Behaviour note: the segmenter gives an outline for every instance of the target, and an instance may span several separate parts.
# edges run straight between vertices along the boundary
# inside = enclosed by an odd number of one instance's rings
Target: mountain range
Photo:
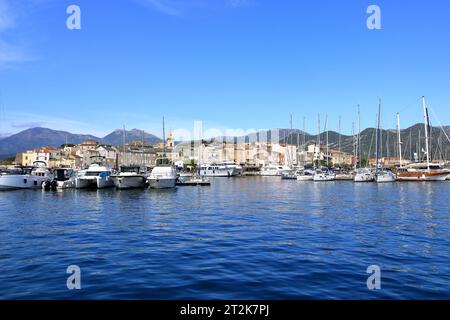
[[[307,145],[318,143],[318,135],[309,134],[298,129],[274,129],[250,134],[242,137],[235,137],[233,141],[255,141],[258,139],[270,139],[274,134],[274,130],[278,131],[277,135],[280,143],[286,143],[301,146],[305,143]],[[422,150],[425,149],[425,130],[423,124],[417,124],[408,128],[401,130],[402,151],[402,156],[406,159],[413,158],[415,153],[419,153],[423,154]],[[431,142],[432,158],[437,159],[450,158],[450,126],[441,127],[431,127]],[[328,131],[328,145],[330,150],[340,150],[347,153],[352,154],[357,140],[357,135],[341,135],[334,131]],[[381,143],[380,144],[380,154],[383,156],[394,157],[398,157],[398,135],[397,130],[380,130]],[[362,158],[375,157],[376,153],[376,128],[367,128],[360,133],[360,154]],[[320,141],[322,146],[326,146],[327,132],[320,133]],[[226,137],[220,137],[213,139],[216,141],[222,141]]]
[[[0,159],[14,156],[16,153],[45,146],[58,147],[64,143],[77,144],[89,139],[105,144],[119,146],[123,143],[123,129],[117,129],[102,138],[87,134],[74,134],[64,131],[59,131],[46,128],[37,127],[25,130],[5,138],[0,139]],[[293,145],[314,144],[318,141],[318,135],[309,134],[297,129],[273,129],[251,134],[238,138],[234,137],[234,141],[254,141],[264,136],[270,139],[276,130],[278,130],[278,136],[280,144],[286,142]],[[417,124],[401,131],[402,149],[402,156],[409,159],[414,153],[425,148],[423,124]],[[447,137],[450,136],[450,126],[443,127],[432,127],[431,149],[433,150],[433,158],[448,158],[450,154],[450,142]],[[329,148],[336,150],[340,149],[344,152],[353,153],[356,136],[341,135],[333,131],[328,131],[328,140]],[[398,139],[396,130],[381,130],[381,152],[383,156],[398,157]],[[375,153],[375,144],[376,128],[367,128],[360,133],[361,157],[373,157]],[[163,141],[158,137],[138,129],[125,131],[126,142],[144,139],[147,143],[154,144]],[[327,133],[323,131],[320,135],[321,145],[325,145]],[[213,140],[220,141],[224,137],[220,137]]]
[[[117,146],[123,144],[123,129],[117,129],[102,138],[87,134],[75,134],[64,131],[53,130],[48,128],[37,127],[35,128],[30,128],[5,138],[0,139],[0,159],[7,158],[13,156],[17,153],[36,148],[47,146],[59,147],[61,145],[67,142],[69,144],[78,144],[89,139],[94,140],[100,143]],[[156,136],[134,128],[133,130],[125,131],[126,142],[138,140],[141,141],[144,137],[144,141],[148,143],[153,144],[161,142],[162,140]]]

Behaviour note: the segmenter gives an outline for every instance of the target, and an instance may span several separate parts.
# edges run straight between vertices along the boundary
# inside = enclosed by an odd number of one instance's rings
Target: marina
[[[0,275],[1,299],[169,299],[307,299],[311,298],[334,299],[396,299],[419,299],[450,298],[450,281],[448,265],[450,222],[448,218],[450,190],[447,184],[434,182],[378,184],[373,183],[357,184],[350,181],[319,183],[307,183],[265,177],[213,178],[209,187],[180,187],[163,190],[70,189],[62,191],[20,190],[0,193],[0,245],[2,249],[2,271]],[[369,291],[366,287],[366,267],[375,263],[383,267],[383,291]],[[75,292],[66,289],[66,267],[73,264],[80,265],[83,273],[83,289]]]

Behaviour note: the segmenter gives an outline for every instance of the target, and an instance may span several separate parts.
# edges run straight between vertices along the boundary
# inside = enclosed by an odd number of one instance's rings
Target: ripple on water
[[[0,192],[0,298],[23,299],[29,298],[86,299],[317,299],[427,299],[450,298],[449,242],[450,220],[449,191],[440,184],[356,184],[344,182],[318,184],[267,178],[214,179],[211,188],[182,188],[160,192],[148,190],[117,191],[113,190],[53,192],[30,191]],[[82,268],[82,291],[69,291],[66,287],[66,267],[74,263]],[[374,292],[366,289],[367,267],[373,264],[380,265],[382,272],[382,290]]]

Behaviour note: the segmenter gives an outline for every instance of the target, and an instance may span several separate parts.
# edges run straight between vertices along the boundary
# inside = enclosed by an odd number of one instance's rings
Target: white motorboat
[[[302,172],[299,170],[290,170],[292,171],[288,171],[282,172],[281,177],[282,180],[297,180],[297,176]]]
[[[68,168],[58,168],[53,170],[53,180],[49,180],[45,182],[42,186],[43,190],[47,190],[68,189],[75,188],[76,184],[77,173],[75,170]]]
[[[94,188],[101,189],[115,186],[111,178],[112,169],[110,167],[102,166],[98,164],[92,164],[84,173],[83,175],[77,177],[75,181],[75,187],[78,189],[90,188]]]
[[[233,170],[233,176],[241,176],[244,172],[244,168],[241,166],[237,164],[232,161],[225,161],[220,164],[223,165],[229,168],[232,168]]]
[[[150,188],[156,189],[160,189],[173,188],[176,186],[177,177],[175,168],[171,165],[169,159],[165,158],[160,158],[156,160],[156,165],[151,172],[151,173],[147,179]]]
[[[115,175],[111,175],[111,178],[114,184],[117,189],[124,189],[143,188],[145,187],[147,178],[147,174],[141,173],[140,167],[136,166],[122,166],[119,173]]]
[[[382,183],[395,182],[396,180],[396,176],[393,172],[385,170],[381,170],[377,172],[375,176],[375,181],[378,183]]]
[[[11,172],[3,172],[0,176],[0,190],[32,189],[38,189],[42,188],[42,184],[49,180],[50,180],[54,177],[48,168],[47,168],[45,163],[40,161],[34,162],[32,167],[23,167]]]
[[[236,175],[235,169],[234,167],[222,164],[205,164],[200,166],[199,176],[216,177],[232,177]]]
[[[315,171],[313,170],[306,169],[302,171],[297,175],[297,181],[313,181],[314,179],[314,177]]]
[[[335,179],[335,174],[332,172],[328,170],[321,169],[317,169],[315,172],[313,179],[316,182],[325,182],[334,181]]]
[[[268,165],[262,168],[261,171],[260,175],[263,176],[280,176],[284,173],[288,173],[292,172],[292,169],[289,167],[288,166],[276,165],[270,164],[272,165]]]
[[[357,169],[354,178],[354,182],[373,182],[375,178],[375,176],[373,172],[368,168],[363,168],[361,169]]]

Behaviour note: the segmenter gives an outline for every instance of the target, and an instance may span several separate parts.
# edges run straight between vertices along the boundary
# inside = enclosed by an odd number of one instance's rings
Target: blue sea
[[[32,190],[0,192],[0,299],[435,299],[450,298],[450,183],[400,183],[384,184],[341,182],[320,183],[291,181],[273,177],[254,177],[250,178],[213,178],[211,187],[179,187],[174,190],[110,190],[47,192]],[[367,267],[375,265],[381,269],[381,289],[369,290],[367,286]],[[67,267],[77,265],[81,269],[80,290],[69,290],[67,286]]]

